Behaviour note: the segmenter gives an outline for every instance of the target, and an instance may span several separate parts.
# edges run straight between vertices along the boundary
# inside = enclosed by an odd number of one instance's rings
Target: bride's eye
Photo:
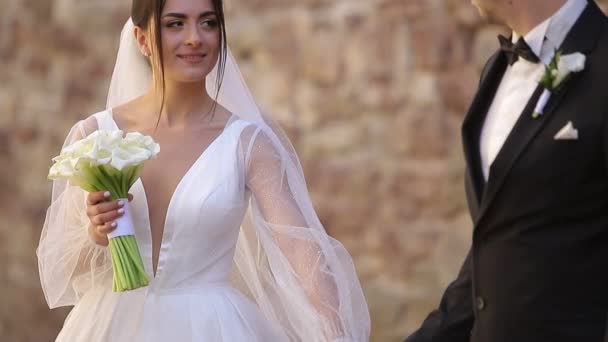
[[[215,28],[219,25],[218,24],[217,20],[213,19],[209,19],[201,22],[201,26],[205,27],[206,28]]]
[[[183,25],[184,24],[180,21],[171,21],[166,24],[166,27],[171,28],[178,27],[182,27]]]

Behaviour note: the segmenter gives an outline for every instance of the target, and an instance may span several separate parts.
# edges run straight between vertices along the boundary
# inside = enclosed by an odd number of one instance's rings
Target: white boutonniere
[[[551,97],[551,95],[557,92],[573,74],[581,71],[585,69],[586,56],[580,53],[575,53],[566,55],[562,55],[561,51],[556,50],[553,57],[548,65],[545,66],[545,71],[539,83],[543,86],[544,90],[535,107],[532,117],[537,118],[542,115],[543,115],[545,107]]]

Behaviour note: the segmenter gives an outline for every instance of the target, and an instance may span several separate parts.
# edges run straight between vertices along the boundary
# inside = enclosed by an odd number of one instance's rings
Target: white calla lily
[[[559,87],[566,78],[572,73],[581,72],[585,66],[586,56],[580,53],[573,53],[575,54],[564,55],[560,56],[557,66],[555,78],[553,82],[553,87],[555,88]]]
[[[48,178],[53,179],[64,179],[88,192],[103,191],[110,191],[112,199],[127,199],[129,190],[141,173],[144,162],[156,156],[160,152],[160,147],[151,137],[135,132],[123,137],[123,132],[119,130],[113,131],[98,130],[86,137],[64,148],[59,156],[52,159],[54,163],[49,171]],[[108,235],[110,248],[112,255],[114,274],[113,287],[114,291],[126,291],[145,286],[149,283],[137,244],[131,219],[126,215],[116,221],[119,222],[117,229]],[[124,208],[128,213],[128,202]]]
[[[571,72],[579,72],[585,69],[586,56],[581,53],[574,53],[567,55],[562,55],[558,63],[558,70],[561,69],[567,70]]]

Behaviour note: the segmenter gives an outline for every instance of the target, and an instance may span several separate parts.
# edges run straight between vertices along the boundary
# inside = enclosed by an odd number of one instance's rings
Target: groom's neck
[[[506,25],[521,36],[524,36],[533,29],[548,18],[555,14],[568,0],[513,0],[507,2],[504,12],[503,20]]]

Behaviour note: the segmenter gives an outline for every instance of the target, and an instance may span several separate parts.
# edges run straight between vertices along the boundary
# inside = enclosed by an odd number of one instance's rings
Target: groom
[[[482,74],[478,91],[463,124],[462,132],[467,167],[466,180],[467,199],[474,224],[472,247],[457,278],[446,290],[438,309],[431,313],[418,331],[404,341],[413,342],[607,342],[608,296],[608,20],[593,0],[472,0],[483,16],[506,24],[513,32],[510,38],[500,37],[500,48],[489,60]],[[545,106],[538,105],[544,89],[538,83],[556,48],[564,55],[579,53],[586,55],[584,70],[571,74],[559,90],[554,90]],[[544,114],[535,115],[535,108]]]

